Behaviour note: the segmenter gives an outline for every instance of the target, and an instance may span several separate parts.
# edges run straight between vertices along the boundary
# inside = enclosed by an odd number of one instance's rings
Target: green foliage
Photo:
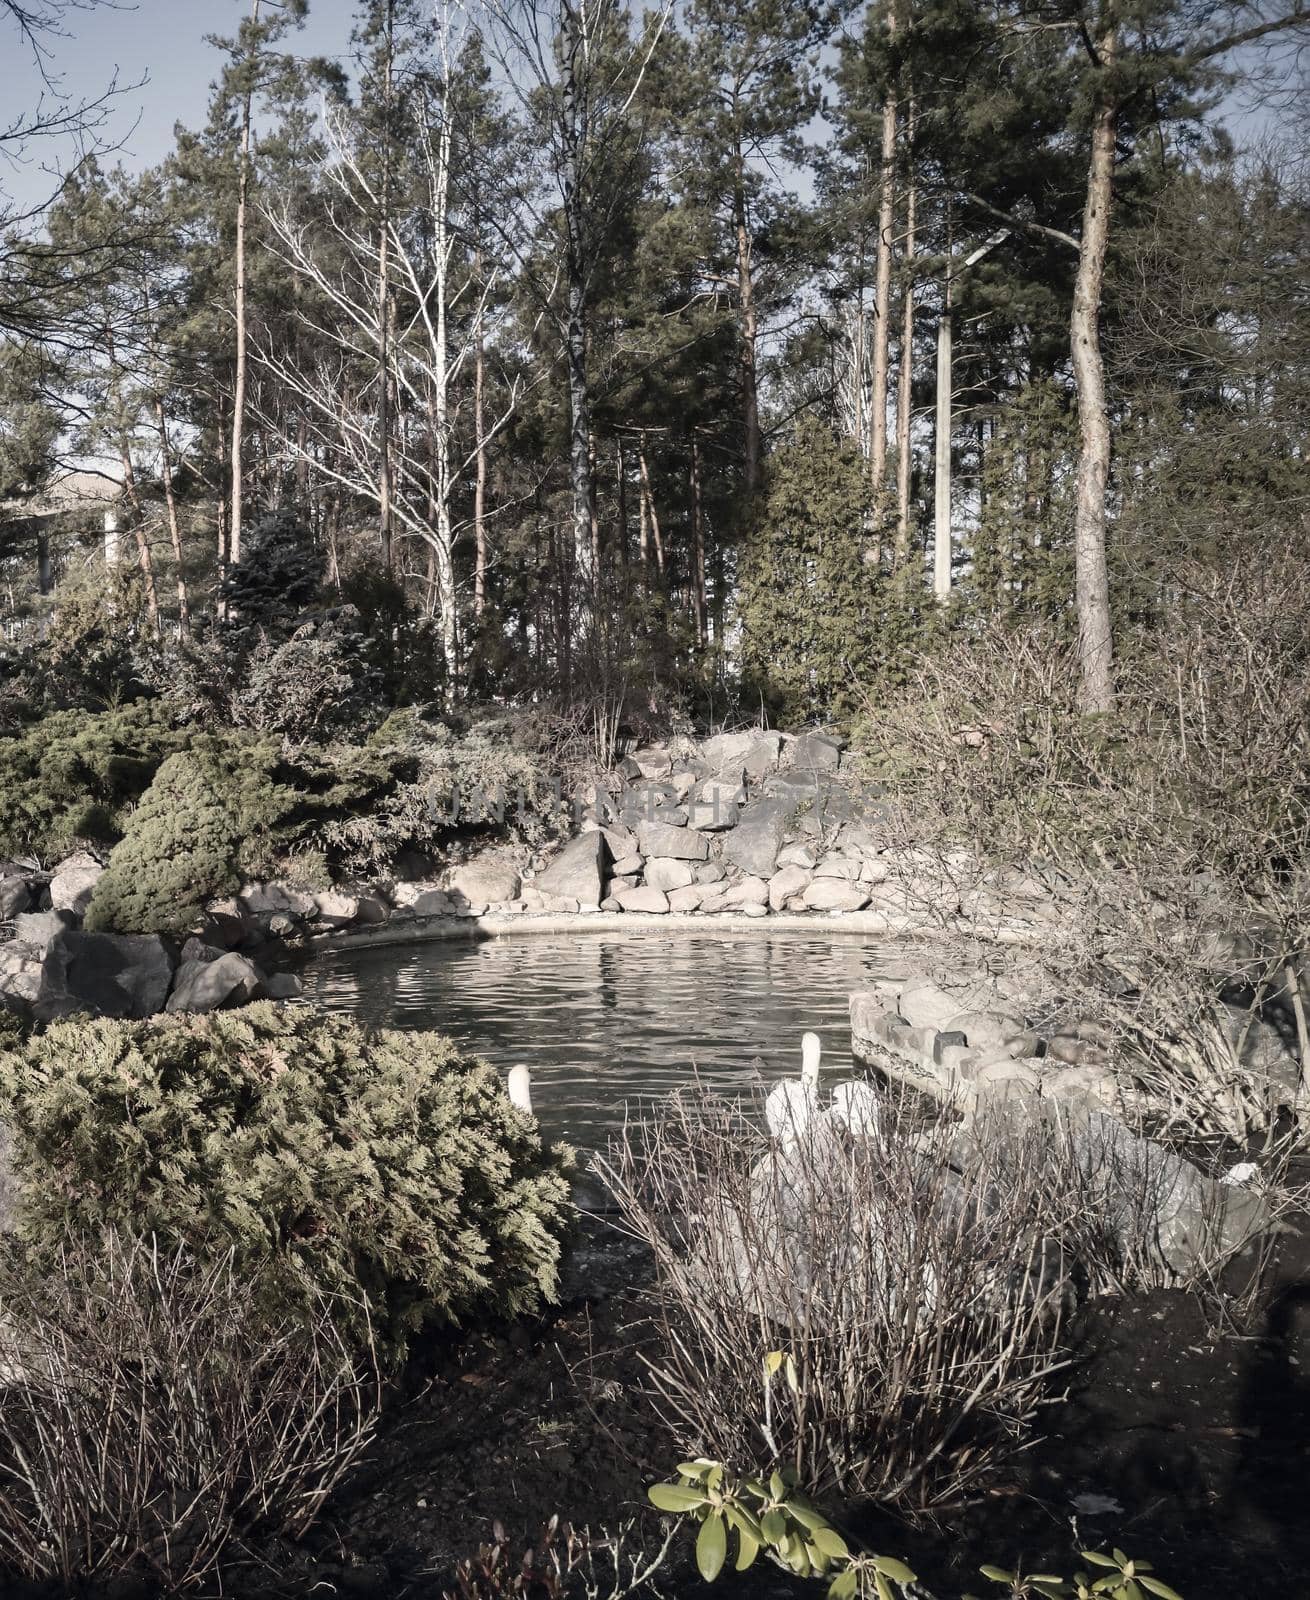
[[[735,1571],[747,1571],[761,1553],[797,1576],[825,1580],[828,1600],[893,1600],[917,1582],[916,1574],[900,1559],[851,1549],[847,1541],[818,1510],[798,1493],[796,1475],[789,1467],[762,1477],[734,1477],[722,1464],[704,1457],[679,1464],[677,1482],[653,1484],[647,1492],[652,1505],[667,1514],[691,1518],[699,1525],[696,1543],[697,1568],[705,1582],[715,1582],[725,1567],[734,1533],[737,1547]],[[1111,1555],[1093,1551],[1080,1552],[1097,1573],[1076,1572],[1070,1581],[1050,1573],[1024,1576],[988,1564],[980,1572],[1019,1600],[1148,1600],[1182,1600],[1172,1588],[1153,1576],[1151,1563],[1132,1560],[1117,1548]],[[766,1379],[775,1375],[787,1359],[782,1352],[771,1352]]]
[[[228,569],[222,592],[236,628],[285,628],[293,624],[318,593],[323,578],[323,561],[297,512],[283,508],[268,515],[252,526],[244,538],[241,561]]]
[[[870,677],[877,661],[876,612],[864,560],[871,514],[866,471],[856,450],[818,425],[808,424],[770,460],[767,493],[743,551],[740,602],[743,670],[747,680],[784,721],[828,715],[845,704],[852,681]]]
[[[280,828],[297,809],[298,791],[277,779],[278,752],[272,745],[201,737],[162,764],[98,883],[85,922],[89,929],[114,929],[121,932],[183,932],[195,925],[207,899],[236,891],[242,866],[255,870],[272,857],[282,836]]]
[[[1073,582],[1072,526],[1073,490],[1070,466],[1076,446],[1076,428],[1067,395],[1051,381],[1027,384],[1000,412],[983,460],[981,524],[975,538],[970,586],[976,603],[987,613],[1026,611],[1057,617],[1067,613]]]
[[[74,706],[97,710],[145,695],[158,665],[159,645],[150,628],[143,580],[138,567],[125,561],[108,566],[98,557],[88,562],[80,557],[51,595],[38,604],[49,611],[43,635],[19,659],[14,690],[29,717]]]
[[[105,844],[118,837],[126,811],[146,789],[161,759],[184,742],[185,736],[169,726],[161,707],[148,703],[137,703],[97,714],[66,710],[46,717],[21,734],[0,740],[0,852],[55,859],[80,839]]]
[[[428,723],[411,712],[400,712],[387,719],[356,758],[360,763],[381,763],[397,776],[394,785],[366,809],[342,810],[315,826],[313,837],[348,866],[361,871],[382,869],[396,851],[407,846],[422,848],[445,842],[456,827],[507,826],[535,843],[543,839],[550,816],[548,765],[541,756],[521,748],[508,726],[492,723],[460,733],[445,725]]]
[[[56,1250],[68,1233],[115,1227],[208,1252],[232,1250],[239,1269],[259,1276],[272,1307],[305,1307],[312,1297],[341,1297],[341,1315],[361,1338],[370,1328],[384,1350],[397,1358],[418,1328],[484,1314],[531,1313],[556,1296],[561,1241],[570,1211],[566,1151],[544,1148],[534,1122],[511,1105],[496,1073],[435,1034],[388,1032],[368,1035],[350,1019],[261,1004],[210,1016],[63,1023],[0,1058],[0,1117],[13,1132],[21,1233],[37,1250]]]

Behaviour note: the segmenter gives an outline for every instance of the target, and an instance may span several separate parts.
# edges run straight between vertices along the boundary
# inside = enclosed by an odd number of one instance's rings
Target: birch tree
[[[379,176],[362,155],[357,114],[347,107],[326,106],[323,194],[311,217],[301,218],[287,205],[265,207],[274,254],[313,291],[296,314],[306,337],[283,345],[259,344],[260,366],[299,398],[308,422],[302,434],[283,442],[320,477],[381,512],[386,498],[398,533],[419,540],[431,553],[447,692],[453,696],[460,668],[460,607],[455,562],[456,544],[471,524],[465,488],[487,446],[507,425],[519,400],[519,382],[509,381],[499,411],[467,392],[480,347],[494,340],[504,314],[495,302],[496,272],[474,270],[453,212],[455,23],[448,11],[440,15],[436,51],[428,73],[414,75],[402,114],[411,168],[385,208],[386,251],[378,250]],[[388,422],[377,397],[384,384],[397,396],[396,416]],[[389,274],[385,294],[378,291],[379,262]],[[379,370],[378,351],[386,351],[387,369]]]

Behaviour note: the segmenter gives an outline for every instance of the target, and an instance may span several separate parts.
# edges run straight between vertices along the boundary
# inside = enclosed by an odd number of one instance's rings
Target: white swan
[[[525,1064],[518,1064],[511,1068],[508,1076],[507,1087],[509,1099],[513,1105],[530,1116],[534,1114],[531,1095],[531,1076],[529,1067]]]
[[[877,1130],[880,1118],[881,1100],[879,1092],[873,1085],[865,1081],[856,1080],[841,1084],[833,1091],[831,1107],[827,1115],[857,1138],[870,1138]]]
[[[817,1034],[808,1031],[802,1037],[802,1067],[800,1080],[784,1080],[771,1091],[765,1102],[765,1115],[770,1134],[783,1142],[794,1142],[800,1138],[811,1121],[819,1112],[818,1085],[821,1054],[821,1042]]]

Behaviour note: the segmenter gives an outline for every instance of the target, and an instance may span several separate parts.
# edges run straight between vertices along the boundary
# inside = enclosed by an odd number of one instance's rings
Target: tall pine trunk
[[[248,352],[247,317],[247,223],[250,171],[253,83],[248,76],[242,97],[235,249],[235,319],[236,365],[234,386],[230,462],[231,471],[230,516],[227,546],[228,562],[238,564],[241,559],[243,523],[243,458]],[[251,15],[252,25],[258,22],[261,0],[252,0]],[[247,70],[253,75],[253,59],[247,59]]]
[[[873,495],[875,530],[870,559],[878,564],[881,560],[882,517],[886,488],[887,442],[887,406],[889,386],[889,344],[894,216],[895,159],[898,112],[896,96],[889,89],[882,110],[879,207],[875,276],[870,429],[870,479]],[[898,28],[894,0],[888,11],[888,32],[893,38]]]
[[[486,493],[488,470],[484,414],[485,376],[485,331],[484,326],[485,290],[482,284],[482,259],[479,251],[476,266],[479,294],[474,335],[474,423],[476,456],[474,499],[475,572],[474,577],[474,611],[477,618],[482,619],[486,604],[487,571],[488,559],[485,514]]]
[[[1078,626],[1080,675],[1079,704],[1088,713],[1106,713],[1114,709],[1111,624],[1106,549],[1106,502],[1111,452],[1111,440],[1100,338],[1100,313],[1114,175],[1117,110],[1112,74],[1120,50],[1117,28],[1111,24],[1096,43],[1100,62],[1084,213],[1071,322],[1071,350],[1078,404],[1079,446],[1076,472],[1075,553],[1075,591]]]
[[[916,220],[917,190],[912,171],[907,181],[905,241],[903,256],[902,324],[900,362],[897,386],[897,523],[893,564],[894,570],[900,570],[908,558],[910,543],[910,502],[912,467],[911,440],[914,339],[914,261],[916,245]],[[912,99],[908,111],[907,134],[911,163],[915,120],[914,104]]]
[[[740,335],[740,356],[744,441],[744,486],[748,498],[754,494],[759,485],[762,444],[759,416],[757,359],[758,319],[754,290],[752,248],[747,219],[744,158],[739,144],[735,151],[735,174],[733,194],[733,216],[737,258],[739,310],[741,322]]]
[[[565,341],[569,406],[569,455],[574,593],[585,633],[593,606],[595,575],[592,559],[591,517],[593,500],[590,445],[591,423],[587,360],[587,264],[582,167],[587,134],[580,73],[584,46],[579,21],[572,7],[565,7],[562,55],[562,188],[566,238],[565,261],[566,291]]]
[[[160,450],[160,474],[175,565],[175,578],[179,615],[179,631],[185,638],[190,632],[189,604],[185,577],[180,527],[173,481],[170,452],[171,448],[162,398],[157,394],[154,399],[154,412]]]

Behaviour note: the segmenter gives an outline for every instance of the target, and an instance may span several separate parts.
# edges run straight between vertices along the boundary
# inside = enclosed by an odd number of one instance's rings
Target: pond
[[[843,934],[824,937],[669,932],[532,934],[484,939],[458,938],[324,952],[304,969],[305,998],[329,1010],[348,1012],[369,1026],[440,1030],[504,1071],[520,1061],[531,1066],[534,1108],[548,1136],[587,1149],[601,1148],[623,1120],[625,1107],[692,1082],[696,1076],[719,1091],[742,1093],[799,1071],[801,1034],[813,1029],[824,1042],[824,1082],[837,1082],[852,1072],[848,995],[875,976],[897,969],[905,954],[873,939]]]

